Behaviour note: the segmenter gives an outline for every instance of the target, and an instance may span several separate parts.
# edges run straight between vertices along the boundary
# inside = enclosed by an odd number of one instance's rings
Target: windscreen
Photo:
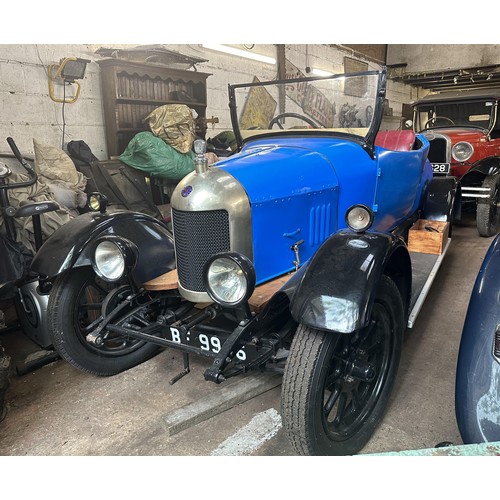
[[[311,78],[261,83],[255,78],[252,84],[233,85],[235,110],[232,118],[236,117],[238,129],[243,139],[256,135],[280,132],[285,133],[344,133],[353,134],[364,139],[368,134],[374,119],[377,100],[378,72],[338,76],[316,79]]]
[[[493,101],[489,100],[477,101],[432,103],[418,105],[416,112],[416,130],[420,131],[431,128],[456,126],[461,127],[476,127],[484,129],[489,129],[492,125],[492,115],[494,107]]]

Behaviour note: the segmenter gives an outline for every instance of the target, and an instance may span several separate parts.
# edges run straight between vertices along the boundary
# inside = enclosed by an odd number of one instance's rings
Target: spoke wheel
[[[282,414],[285,430],[297,453],[303,455],[345,455],[357,453],[366,444],[383,415],[396,374],[399,363],[404,322],[403,305],[397,288],[389,278],[383,277],[372,311],[369,325],[362,330],[349,334],[319,331],[303,325],[299,326],[292,344],[282,386]]]
[[[485,237],[490,237],[496,235],[499,227],[500,221],[500,174],[492,176],[487,176],[483,182],[482,187],[490,189],[490,197],[484,201],[478,201],[476,217],[477,228],[480,236]]]
[[[74,269],[58,277],[55,281],[50,295],[48,309],[48,323],[54,347],[63,358],[81,370],[97,375],[106,376],[116,374],[140,363],[151,357],[158,349],[156,345],[108,332],[103,332],[101,344],[96,345],[87,341],[87,335],[97,327],[102,316],[119,304],[128,294],[129,288],[125,285],[118,287],[100,280],[89,266]],[[126,319],[131,324],[140,327],[147,323],[146,319],[138,315]]]

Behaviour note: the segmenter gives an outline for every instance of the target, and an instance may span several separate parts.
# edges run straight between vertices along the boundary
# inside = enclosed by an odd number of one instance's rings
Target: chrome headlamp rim
[[[105,236],[96,240],[93,247],[92,254],[92,266],[96,274],[102,279],[108,282],[116,282],[120,280],[129,272],[134,268],[137,262],[138,251],[136,245],[127,239],[116,236]],[[110,262],[112,258],[115,262]],[[111,264],[111,271],[109,267]]]
[[[453,159],[459,162],[464,162],[470,159],[474,152],[474,147],[470,142],[464,141],[460,141],[453,145],[451,152]],[[457,152],[464,146],[467,150],[465,154]]]
[[[206,291],[210,298],[216,303],[225,307],[237,307],[247,302],[253,293],[256,282],[256,274],[253,264],[248,257],[236,252],[223,252],[211,256],[206,262],[203,269],[203,284]],[[239,279],[243,279],[245,288],[242,293],[237,296],[236,300],[231,301],[225,300],[213,288],[214,283],[210,276],[213,266],[219,261],[219,265],[225,261],[230,263],[239,273]]]
[[[372,210],[367,206],[362,204],[355,204],[348,208],[345,215],[345,221],[348,228],[357,233],[361,233],[366,231],[373,225],[374,219],[374,214]],[[352,215],[356,216],[356,212],[359,214],[357,218],[360,218],[360,225],[356,226],[353,224]]]

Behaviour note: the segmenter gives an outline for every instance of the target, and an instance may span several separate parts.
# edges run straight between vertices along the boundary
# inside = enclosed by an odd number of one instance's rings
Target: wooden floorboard
[[[249,304],[252,310],[256,312],[260,312],[273,296],[290,278],[293,274],[287,274],[256,287],[253,294],[249,300]],[[144,288],[147,290],[154,291],[173,290],[178,288],[178,276],[176,268],[171,271],[149,281],[144,284]]]

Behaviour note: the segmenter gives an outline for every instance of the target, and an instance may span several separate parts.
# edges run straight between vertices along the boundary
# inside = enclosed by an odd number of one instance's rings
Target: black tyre
[[[490,197],[484,201],[478,200],[476,218],[477,228],[480,236],[485,237],[490,237],[496,235],[497,233],[500,221],[500,173],[499,175],[486,176],[481,187],[490,189]]]
[[[104,300],[112,289],[118,288],[103,281],[98,278],[91,267],[79,267],[59,276],[55,281],[50,296],[48,306],[48,326],[54,347],[59,354],[72,365],[83,371],[100,376],[108,376],[117,374],[147,360],[158,351],[158,347],[154,344],[123,337],[117,334],[106,333],[103,344],[98,346],[87,342],[86,337],[94,327],[90,326],[101,314]],[[121,294],[117,293],[114,301],[118,300]],[[127,287],[121,287],[124,293]]]
[[[384,413],[396,375],[400,359],[404,326],[404,309],[398,289],[390,279],[383,276],[373,307],[370,324],[362,330],[349,334],[325,332],[300,325],[292,343],[283,379],[281,409],[284,428],[292,445],[299,455],[351,455],[360,451],[369,439]]]

